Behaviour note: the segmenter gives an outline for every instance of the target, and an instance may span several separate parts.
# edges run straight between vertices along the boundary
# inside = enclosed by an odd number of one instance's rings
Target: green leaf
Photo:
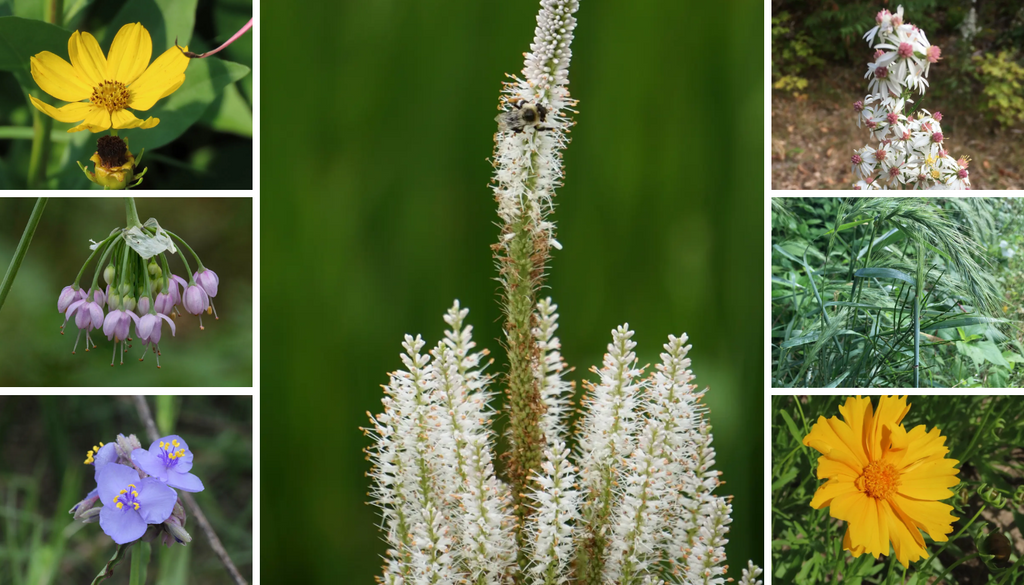
[[[147,577],[147,570],[150,558],[151,548],[150,543],[140,541],[132,548],[131,555],[130,578],[129,585],[145,585]]]
[[[884,278],[902,280],[912,285],[916,286],[916,282],[914,278],[907,274],[898,270],[887,268],[882,268],[870,267],[857,270],[853,275],[864,278]]]
[[[798,444],[802,444],[802,434],[793,420],[785,410],[779,410],[779,413],[783,419],[790,433]]]
[[[921,328],[922,331],[929,331],[943,329],[963,327],[980,324],[993,323],[1000,323],[1005,320],[989,317],[966,317],[950,319],[936,323],[930,324]]]
[[[174,45],[176,37],[181,46],[189,45],[194,28],[197,0],[128,0],[103,32],[103,39],[109,43],[124,24],[139,22],[150,32],[153,43],[153,57],[155,58]]]
[[[29,58],[43,51],[50,51],[68,61],[67,46],[71,34],[62,28],[41,21],[11,16],[0,17],[0,70],[11,71],[19,83],[27,90],[39,90],[31,76]]]
[[[795,478],[798,472],[797,468],[791,465],[785,473],[772,483],[771,490],[774,491],[787,484]]]
[[[230,133],[249,138],[252,138],[252,113],[248,103],[242,95],[236,83],[232,83],[225,87],[221,95],[207,111],[201,122],[218,131]]]

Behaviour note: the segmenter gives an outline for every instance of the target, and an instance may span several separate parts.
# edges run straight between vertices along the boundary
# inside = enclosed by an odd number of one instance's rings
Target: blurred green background
[[[161,118],[160,124],[153,129],[120,131],[120,136],[129,138],[132,153],[147,149],[140,166],[150,168],[139,189],[251,189],[253,173],[252,109],[253,99],[253,36],[250,31],[218,54],[189,64],[184,85],[147,112],[136,112],[136,116]],[[67,32],[60,43],[47,49],[68,60],[66,39],[76,30],[93,33],[106,56],[115,33],[126,23],[142,22],[153,38],[153,60],[174,44],[176,38],[196,54],[212,50],[228,39],[254,16],[252,0],[63,0],[63,29]],[[47,28],[38,26],[52,0],[0,0],[0,189],[25,189],[32,143],[33,111],[25,90],[52,104],[63,104],[41,91],[26,70],[11,74],[22,62],[26,68],[28,56],[40,51]],[[100,188],[87,180],[74,161],[86,163],[96,148],[96,139],[103,134],[65,132],[76,124],[53,123],[55,141],[47,174],[49,188],[75,189]],[[17,21],[13,18],[31,19],[36,22]]]
[[[183,312],[176,320],[176,334],[173,338],[165,325],[160,345],[162,367],[158,370],[151,351],[141,364],[142,345],[137,343],[125,357],[125,366],[110,367],[113,344],[98,330],[91,333],[97,348],[84,353],[84,334],[75,355],[71,353],[78,330],[72,321],[60,335],[64,317],[57,312],[56,302],[62,288],[71,284],[90,254],[89,241],[105,238],[113,228],[126,225],[123,198],[50,198],[29,249],[9,295],[0,312],[0,386],[142,386],[252,386],[252,201],[250,197],[209,199],[181,198],[135,198],[140,219],[156,218],[160,225],[182,237],[222,281],[215,302],[220,320],[204,315],[205,330],[199,330],[199,318]],[[6,271],[36,199],[0,197],[0,271]],[[184,279],[189,279],[177,254],[167,256],[172,270]],[[88,266],[80,284],[91,285],[96,260]],[[196,270],[193,257],[187,260]]]
[[[145,449],[150,443],[131,396],[0,396],[0,498],[0,583],[16,585],[89,584],[117,548],[97,523],[80,524],[66,512],[95,486],[92,467],[84,465],[85,453],[100,441],[112,442],[118,434],[136,434]],[[241,573],[251,581],[253,497],[252,470],[252,398],[248,396],[159,396],[146,398],[161,433],[181,435],[195,455],[193,471],[204,483],[205,490],[193,495]],[[156,585],[221,584],[231,581],[226,571],[210,547],[206,537],[190,513],[184,526],[194,539],[189,545],[169,548],[153,543],[147,583]],[[122,564],[104,584],[123,585],[128,583],[130,560]]]
[[[475,340],[497,360],[490,372],[501,372],[505,361],[490,246],[497,236],[495,203],[488,186],[499,91],[506,72],[518,75],[533,35],[538,1],[409,1],[265,3],[262,64],[271,74],[262,88],[264,150],[261,162],[262,267],[262,409],[275,415],[263,452],[280,478],[314,477],[317,487],[298,498],[264,498],[261,512],[262,574],[265,581],[373,583],[384,552],[376,510],[365,504],[369,483],[364,455],[366,411],[378,411],[387,372],[398,368],[403,333],[421,333],[433,345],[445,328],[441,316],[456,298],[468,309]],[[711,387],[708,397],[724,493],[736,494],[728,560],[735,578],[748,559],[763,562],[763,359],[763,6],[755,2],[621,2],[582,0],[569,75],[579,111],[565,155],[566,179],[556,198],[559,250],[553,253],[547,285],[561,315],[559,334],[574,380],[591,379],[616,325],[627,322],[635,329],[640,364],[654,363],[669,334],[689,333],[697,382]],[[267,483],[268,493],[287,486]]]

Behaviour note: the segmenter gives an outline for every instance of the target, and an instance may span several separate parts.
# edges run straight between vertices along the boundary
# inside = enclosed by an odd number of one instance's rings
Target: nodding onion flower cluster
[[[147,541],[162,535],[163,543],[169,547],[175,543],[184,545],[192,540],[185,528],[186,514],[175,489],[193,493],[204,490],[203,482],[192,473],[193,455],[184,440],[176,435],[163,437],[153,442],[148,450],[144,450],[134,434],[127,437],[119,433],[115,442],[105,444],[101,442],[88,451],[83,464],[94,466],[94,480],[98,485],[68,511],[76,520],[86,523],[99,522],[102,530],[118,544],[125,544],[145,537]],[[98,501],[102,506],[94,507]]]
[[[144,344],[144,350],[138,361],[144,360],[147,348],[152,348],[159,369],[160,344],[163,321],[169,325],[172,337],[176,333],[175,319],[181,315],[179,307],[189,314],[199,316],[202,330],[202,313],[217,315],[212,300],[218,293],[219,279],[215,272],[206,268],[189,245],[177,235],[160,227],[156,220],[150,219],[144,225],[113,230],[107,238],[89,247],[92,251],[73,283],[64,287],[58,297],[57,310],[66,317],[60,331],[72,320],[79,330],[72,353],[76,351],[83,332],[86,338],[86,351],[96,347],[90,335],[91,330],[101,330],[114,345],[111,366],[115,362],[119,346],[122,365],[125,353],[133,340],[130,328],[134,325],[135,337]],[[198,269],[187,280],[171,272],[166,254],[178,252],[171,239],[178,241],[195,259]],[[79,285],[87,266],[98,256],[91,285],[87,288]],[[188,261],[182,253],[181,258],[187,273],[192,272]],[[98,284],[101,273],[106,286],[102,289]]]
[[[876,17],[876,25],[863,36],[875,49],[873,62],[869,63],[865,78],[870,78],[869,95],[853,104],[858,124],[866,127],[877,146],[868,145],[856,150],[851,159],[853,173],[858,180],[853,189],[970,189],[968,168],[969,158],[965,156],[955,159],[947,152],[941,127],[942,113],[921,109],[905,111],[913,101],[911,97],[915,92],[924,95],[930,66],[941,58],[941,48],[930,44],[923,30],[904,21],[901,5],[895,14],[883,9]]]

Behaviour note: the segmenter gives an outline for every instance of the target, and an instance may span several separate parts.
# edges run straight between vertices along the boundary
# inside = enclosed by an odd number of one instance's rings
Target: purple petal
[[[154,453],[158,455],[162,453],[160,446],[160,442],[171,445],[174,451],[185,450],[184,456],[174,459],[172,465],[167,468],[183,473],[190,471],[192,467],[193,455],[185,441],[179,435],[171,435],[160,438],[151,445],[150,452]],[[178,445],[173,448],[173,441],[177,441]]]
[[[94,456],[94,466],[95,468],[94,479],[98,477],[99,470],[106,465],[117,461],[118,457],[115,446],[115,443],[107,443],[100,448],[98,452]]]
[[[100,304],[95,302],[86,304],[89,308],[90,314],[92,321],[92,328],[97,329],[102,328],[104,321],[104,314]]]
[[[86,302],[85,299],[79,299],[71,304],[66,313],[65,312],[66,316],[65,323],[71,318],[74,313],[80,306]]]
[[[141,339],[145,341],[149,338],[155,324],[160,322],[154,315],[147,314],[142,317],[138,326],[137,327],[137,331]]]
[[[193,474],[189,473],[182,473],[173,469],[168,469],[168,476],[167,485],[181,490],[187,492],[197,492],[205,490],[203,484],[199,478]]]
[[[160,481],[167,482],[167,470],[160,457],[142,449],[134,449],[131,456],[132,461],[137,467],[149,475],[159,479]]]
[[[135,509],[128,507],[119,509],[112,505],[104,505],[100,512],[100,525],[104,532],[118,544],[125,544],[139,539],[146,532],[147,524]]]
[[[139,513],[147,524],[159,524],[163,522],[170,516],[177,499],[177,494],[163,482],[151,477],[141,480],[138,491],[139,495],[137,499],[140,505]]]
[[[166,321],[167,321],[170,326],[172,332],[172,336],[176,335],[175,334],[175,326],[174,321],[164,314],[159,314],[159,318],[160,317]]]
[[[119,322],[122,311],[120,310],[113,310],[108,313],[103,324],[103,333],[107,336],[108,340],[111,339]]]
[[[128,484],[138,484],[140,480],[138,472],[133,468],[117,463],[109,463],[100,468],[96,475],[96,477],[101,502],[105,507],[113,505],[114,498],[117,497],[122,489],[126,489]]]

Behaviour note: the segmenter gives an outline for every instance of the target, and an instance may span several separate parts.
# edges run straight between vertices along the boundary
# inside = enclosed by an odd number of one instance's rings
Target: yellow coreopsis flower
[[[68,49],[71,63],[46,50],[30,58],[32,76],[41,89],[56,98],[72,103],[56,108],[30,96],[33,105],[42,112],[62,122],[83,122],[67,132],[86,130],[96,133],[109,129],[152,128],[160,122],[158,118],[139,119],[126,108],[145,112],[159,100],[171,94],[182,85],[189,60],[178,47],[171,47],[150,64],[152,45],[150,34],[139,22],[122,26],[112,42],[106,58],[96,40],[89,32],[76,32],[69,38]]]
[[[817,478],[830,480],[819,487],[810,504],[815,510],[830,506],[830,516],[848,522],[843,547],[855,556],[868,553],[876,557],[889,554],[891,542],[898,560],[907,568],[911,562],[928,556],[921,530],[927,532],[934,541],[945,542],[957,518],[951,515],[952,507],[938,501],[954,496],[950,488],[959,484],[956,466],[958,461],[946,458],[945,438],[937,427],[926,433],[924,424],[907,431],[901,423],[909,408],[904,397],[882,396],[875,413],[869,398],[852,397],[839,409],[844,419],[820,417],[802,443],[819,451]]]

